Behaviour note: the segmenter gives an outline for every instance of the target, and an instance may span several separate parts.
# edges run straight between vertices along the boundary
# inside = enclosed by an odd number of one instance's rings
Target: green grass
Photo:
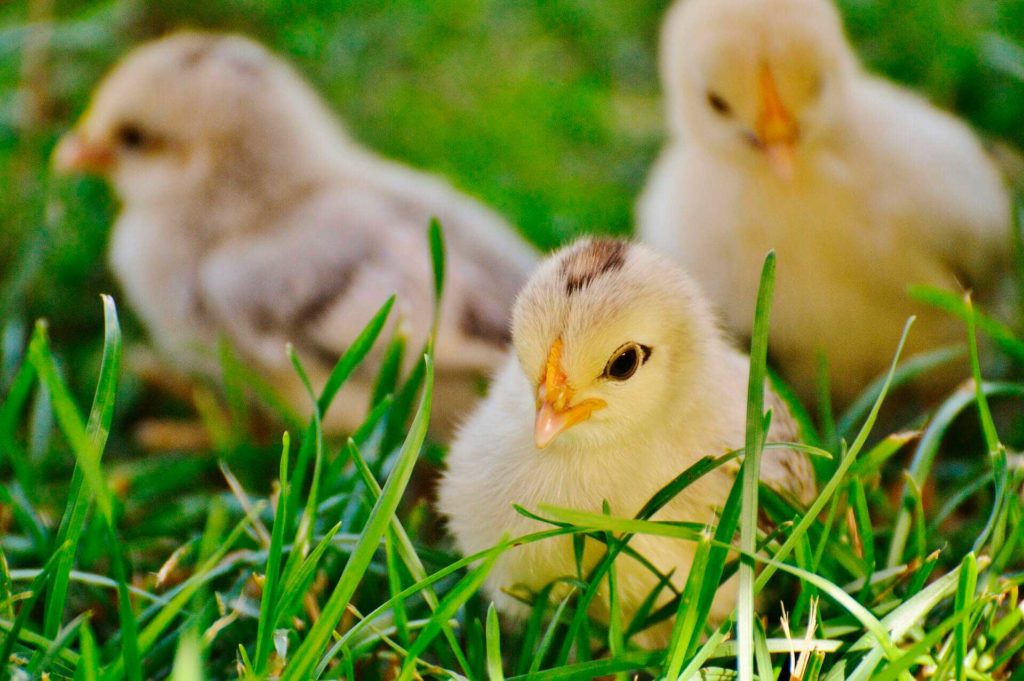
[[[505,540],[481,554],[460,558],[447,552],[409,484],[424,446],[432,392],[432,342],[412,381],[419,395],[415,416],[407,403],[386,398],[344,444],[325,441],[318,416],[379,338],[393,301],[388,300],[340,362],[323,392],[309,397],[319,408],[294,450],[286,432],[281,450],[259,450],[258,455],[276,463],[278,483],[270,496],[245,490],[229,469],[252,463],[258,447],[242,438],[233,450],[210,455],[233,483],[231,495],[211,484],[193,492],[205,508],[168,529],[151,510],[133,507],[133,494],[111,480],[128,476],[139,462],[102,460],[115,403],[122,339],[113,300],[102,299],[106,323],[102,370],[87,424],[67,386],[41,323],[23,355],[21,374],[3,404],[4,440],[30,449],[32,412],[26,395],[45,391],[54,426],[77,463],[57,532],[45,519],[60,495],[11,466],[9,531],[3,537],[0,614],[4,659],[0,678],[129,678],[214,678],[490,678],[570,679],[639,672],[676,679],[699,673],[773,680],[784,674],[792,645],[773,606],[761,611],[754,600],[769,594],[791,606],[793,640],[802,640],[807,612],[818,614],[808,679],[906,679],[933,667],[954,679],[1005,679],[1023,660],[1024,640],[1018,591],[1021,584],[1024,468],[1011,466],[988,401],[997,391],[981,377],[974,310],[968,298],[964,309],[973,389],[953,394],[936,414],[976,409],[985,451],[986,485],[975,489],[976,513],[942,512],[983,529],[969,532],[971,545],[962,552],[945,532],[931,528],[917,492],[933,471],[935,441],[948,437],[953,419],[937,417],[920,438],[901,503],[890,506],[881,477],[895,450],[914,438],[884,438],[868,449],[874,422],[900,366],[895,359],[854,439],[827,450],[803,444],[805,451],[837,464],[808,510],[796,509],[745,473],[763,447],[765,345],[775,260],[770,254],[764,270],[751,367],[746,462],[717,523],[706,528],[650,519],[664,504],[709,471],[744,454],[742,450],[700,460],[659,491],[634,519],[556,507],[520,510],[551,525],[551,530]],[[608,547],[594,568],[565,576],[575,588],[556,604],[545,589],[534,599],[528,625],[503,631],[479,590],[494,561],[510,547],[556,535],[588,537]],[[665,607],[644,609],[629,623],[614,614],[610,628],[588,619],[588,605],[603,589],[615,594],[615,558],[625,551],[636,534],[653,534],[697,543],[694,571]],[[708,621],[708,614],[718,583],[739,572],[738,610],[722,624]],[[634,634],[667,616],[676,619],[667,651],[637,649]],[[443,295],[443,248],[435,225],[432,238],[438,296]],[[392,421],[410,424],[395,449],[380,449]],[[151,571],[178,574],[172,585],[145,579]],[[759,529],[759,516],[775,524],[772,532]],[[171,487],[180,496],[193,479]],[[663,578],[649,601],[669,586]],[[53,441],[54,457],[67,450]]]
[[[393,303],[386,303],[339,363],[326,390],[309,398],[322,412],[373,347],[385,352],[368,421],[345,442],[324,438],[318,423],[283,414],[288,436],[254,437],[241,394],[269,396],[226,347],[224,393],[203,392],[197,402],[215,437],[210,451],[142,454],[131,433],[140,417],[180,415],[188,407],[151,391],[121,369],[123,350],[141,340],[139,323],[101,291],[115,291],[101,257],[116,204],[99,181],[51,179],[45,162],[58,134],[72,123],[97,77],[132,43],[179,24],[244,30],[295,60],[364,142],[391,156],[437,172],[492,204],[538,245],[549,247],[584,232],[630,233],[632,205],[662,136],[653,44],[665,0],[627,2],[470,0],[442,3],[357,0],[345,3],[226,2],[54,2],[31,1],[0,5],[0,456],[0,678],[105,679],[349,678],[581,679],[595,677],[786,678],[790,655],[778,603],[785,603],[794,639],[802,639],[811,613],[816,613],[816,647],[804,679],[913,679],[933,668],[933,678],[1024,679],[1024,614],[1018,592],[1024,578],[1024,473],[1011,451],[1024,443],[1019,370],[1024,338],[964,300],[921,288],[914,295],[964,321],[965,347],[902,359],[849,409],[820,425],[802,419],[819,478],[820,496],[804,511],[742,474],[713,526],[651,521],[657,510],[707,472],[745,455],[749,467],[762,447],[764,346],[772,268],[766,267],[752,366],[746,449],[700,460],[675,478],[632,519],[559,508],[521,509],[550,523],[550,529],[465,557],[453,554],[423,489],[439,450],[423,441],[431,397],[431,348],[408,348],[403,338],[380,337]],[[869,64],[965,116],[993,140],[1024,147],[1024,1],[841,1],[851,36]],[[493,562],[510,546],[557,535],[605,544],[604,558],[565,577],[569,595],[555,601],[551,586],[534,595],[530,617],[519,627],[504,626],[479,588]],[[615,557],[635,554],[628,540],[645,532],[696,543],[695,569],[678,592],[666,578],[634,619],[605,626],[586,615],[593,599],[616,588]],[[898,432],[879,432],[874,425],[892,387],[944,362],[960,362],[969,384]],[[16,104],[31,20],[55,19],[37,94],[43,106],[37,115],[22,116]],[[737,612],[723,624],[707,622],[716,586],[734,576],[742,583]],[[664,652],[638,649],[634,638],[647,624],[674,617],[671,644]],[[430,237],[438,297],[443,294],[443,245],[435,228]],[[397,372],[405,352],[426,355],[409,376]],[[997,382],[980,373],[992,364]]]

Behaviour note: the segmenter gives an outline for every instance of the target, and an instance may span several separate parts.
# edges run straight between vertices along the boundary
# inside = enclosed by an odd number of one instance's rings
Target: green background
[[[177,27],[201,27],[240,31],[266,42],[306,74],[359,140],[386,155],[441,174],[501,212],[534,242],[547,249],[583,232],[630,234],[633,204],[662,138],[662,114],[656,65],[657,32],[666,0],[492,0],[288,2],[79,2],[36,0],[0,6],[0,279],[4,284],[0,313],[25,325],[40,316],[49,319],[56,348],[75,359],[76,385],[88,385],[95,370],[101,324],[98,292],[117,290],[106,269],[103,253],[117,202],[100,180],[50,178],[46,161],[57,137],[75,121],[99,77],[132,45]],[[851,37],[868,66],[927,94],[936,104],[960,112],[988,137],[1024,147],[1024,0],[919,0],[915,2],[844,0],[841,5]],[[36,64],[26,64],[27,40],[34,35],[47,38]],[[129,336],[140,333],[129,317]]]

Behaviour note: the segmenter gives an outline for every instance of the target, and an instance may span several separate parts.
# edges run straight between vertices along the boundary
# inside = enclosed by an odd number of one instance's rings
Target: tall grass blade
[[[290,489],[288,482],[288,467],[289,437],[287,431],[283,437],[279,471],[280,488],[264,575],[263,589],[258,620],[256,649],[253,660],[254,668],[257,674],[264,674],[273,645],[272,638],[276,623],[272,615],[277,605],[278,592],[280,588],[279,577],[280,573],[284,540],[285,525]]]
[[[486,619],[486,656],[488,677],[489,681],[504,681],[501,650],[501,635],[498,614],[492,602],[488,608]]]
[[[978,570],[976,555],[972,552],[967,554],[961,563],[960,574],[955,602],[955,613],[962,613],[971,609],[974,603],[975,591],[977,586]],[[955,665],[957,681],[965,681],[966,677],[965,661],[967,654],[969,635],[969,618],[964,618],[955,627]]]
[[[408,681],[414,674],[417,659],[425,651],[432,640],[441,632],[442,624],[447,622],[456,612],[482,585],[500,554],[501,549],[494,552],[484,561],[472,570],[442,598],[438,608],[408,650],[398,681]],[[506,546],[507,542],[503,539],[498,546]]]
[[[390,531],[395,534],[398,555],[414,579],[418,581],[426,578],[426,570],[408,534],[396,515],[392,518]],[[346,446],[350,459],[355,462],[356,467],[364,483],[375,501],[380,497],[381,489],[360,452],[354,440],[350,439]],[[452,629],[445,621],[441,629],[463,671],[468,671],[469,665]],[[436,611],[439,606],[439,602],[434,590],[428,587],[423,591],[423,597],[432,611]]]
[[[98,457],[103,455],[113,416],[119,372],[122,341],[116,307],[111,296],[102,296],[105,322],[103,351],[99,378],[87,426],[87,432]],[[77,547],[85,521],[90,503],[90,494],[83,491],[84,478],[80,467],[76,465],[73,475],[67,504],[58,530],[57,541],[60,545],[68,541],[72,547]],[[72,550],[62,555],[46,598],[43,634],[48,637],[54,637],[59,631],[66,601],[70,575],[76,552]]]
[[[740,547],[744,552],[753,553],[756,549],[759,479],[761,454],[765,436],[764,398],[769,320],[775,273],[776,256],[771,250],[764,261],[756,305],[751,345],[746,422],[745,450],[742,481],[742,506],[740,518]],[[753,681],[754,674],[753,657],[753,635],[755,611],[754,596],[754,564],[742,559],[739,569],[738,609],[737,616],[739,651],[737,662],[740,681]]]
[[[394,468],[390,475],[334,590],[324,607],[319,618],[284,670],[282,677],[285,681],[308,681],[319,658],[330,642],[332,633],[343,615],[358,584],[369,565],[400,501],[426,436],[433,391],[433,365],[429,355],[425,360],[426,371],[423,394],[419,409]]]
[[[971,371],[974,382],[974,393],[985,442],[993,470],[994,494],[993,507],[986,525],[974,543],[974,552],[980,552],[993,536],[994,530],[1002,518],[1005,504],[1008,460],[1006,450],[999,438],[991,413],[983,386],[978,350],[976,331],[977,315],[969,294],[963,298],[968,310],[968,335]],[[998,553],[1001,541],[996,540],[991,548],[992,554]]]
[[[118,611],[121,625],[122,661],[131,681],[142,681],[142,672],[137,640],[137,626],[130,598],[128,569],[125,563],[123,548],[116,532],[112,497],[101,468],[101,450],[96,445],[81,417],[67,387],[59,375],[54,358],[48,346],[45,324],[39,323],[30,343],[29,357],[43,383],[50,392],[53,407],[62,430],[76,456],[76,466],[82,470],[84,480],[88,484],[100,510],[110,545],[111,564],[118,584]],[[103,303],[113,311],[113,303],[106,298]]]
[[[718,583],[704,579],[711,550],[711,536],[710,527],[700,539],[694,552],[694,557],[676,616],[667,652],[667,666],[665,670],[665,678],[670,679],[678,678],[686,660],[690,641],[703,623],[698,621],[698,614],[700,610],[700,594],[704,583],[710,584],[713,591]]]

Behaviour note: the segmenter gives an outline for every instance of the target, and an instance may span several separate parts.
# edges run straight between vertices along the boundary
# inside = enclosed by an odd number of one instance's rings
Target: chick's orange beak
[[[69,132],[63,136],[53,152],[52,161],[54,170],[63,174],[77,172],[95,174],[105,174],[112,169],[115,159],[114,152],[107,143],[87,140],[80,132]]]
[[[788,179],[793,175],[794,148],[798,135],[798,127],[795,119],[783,104],[770,68],[765,64],[761,70],[759,78],[759,91],[760,107],[755,130],[758,139],[766,155],[771,168],[778,176]]]
[[[574,393],[567,383],[567,378],[561,366],[562,340],[557,339],[551,349],[545,365],[545,372],[537,390],[537,409],[535,423],[535,443],[538,449],[543,449],[553,442],[558,435],[575,425],[589,419],[593,412],[607,406],[604,401],[596,398],[587,399],[575,405],[571,404]]]

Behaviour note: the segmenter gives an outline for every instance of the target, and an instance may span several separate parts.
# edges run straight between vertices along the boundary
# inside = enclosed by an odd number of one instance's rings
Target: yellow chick
[[[730,329],[749,335],[762,258],[769,247],[777,250],[779,263],[769,350],[804,399],[813,397],[821,352],[828,362],[835,402],[845,405],[889,365],[906,317],[919,315],[906,346],[909,354],[965,340],[963,324],[906,296],[908,285],[922,284],[992,296],[1005,276],[1009,252],[1009,196],[999,174],[969,127],[910,92],[864,72],[843,32],[840,17],[830,0],[684,0],[669,9],[661,40],[661,65],[670,137],[638,205],[641,238],[672,255],[702,283]],[[947,387],[952,376],[934,375],[926,391]],[[966,375],[961,367],[954,367],[956,379]]]
[[[223,334],[298,410],[308,413],[311,407],[284,351],[292,342],[319,388],[336,360],[390,294],[398,293],[397,317],[402,318],[413,358],[430,330],[433,289],[426,234],[430,218],[438,217],[446,230],[448,278],[437,343],[437,419],[442,425],[464,410],[480,382],[504,355],[511,301],[536,261],[536,253],[497,215],[440,180],[376,156],[354,143],[305,81],[291,67],[259,45],[241,36],[183,32],[146,44],[127,55],[102,81],[80,123],[60,141],[53,160],[58,171],[96,172],[110,179],[123,204],[113,230],[109,259],[129,302],[145,323],[153,341],[169,363],[193,372],[216,374],[216,342]],[[365,414],[375,371],[371,365],[352,379],[324,422],[329,430],[350,430]]]
[[[438,504],[459,549],[467,555],[493,547],[504,534],[516,537],[551,527],[518,514],[513,503],[535,512],[542,503],[600,513],[606,499],[613,515],[632,516],[661,488],[704,455],[718,455],[743,446],[749,361],[724,338],[702,293],[677,265],[643,246],[613,239],[585,239],[555,253],[539,267],[515,302],[512,327],[514,354],[496,377],[489,395],[459,430],[449,453]],[[497,560],[486,585],[498,608],[513,617],[523,614],[522,604],[505,592],[522,585],[535,591],[557,578],[576,575],[572,539],[561,536],[512,548]],[[708,523],[725,503],[737,469],[720,468],[700,479],[662,509],[654,519]],[[764,451],[761,479],[805,504],[815,495],[814,473],[805,456],[784,448]],[[655,536],[636,536],[630,545],[682,588],[693,559],[693,544]],[[637,559],[621,555],[616,565],[622,615],[628,621],[658,581]],[[768,441],[794,441],[798,431],[783,402],[769,390],[765,398],[773,413]],[[720,588],[711,617],[721,619],[735,606],[735,581]],[[664,646],[671,631],[671,621],[645,631],[637,640],[650,648]],[[584,569],[592,568],[604,550],[587,541]],[[592,614],[607,618],[607,593]]]

